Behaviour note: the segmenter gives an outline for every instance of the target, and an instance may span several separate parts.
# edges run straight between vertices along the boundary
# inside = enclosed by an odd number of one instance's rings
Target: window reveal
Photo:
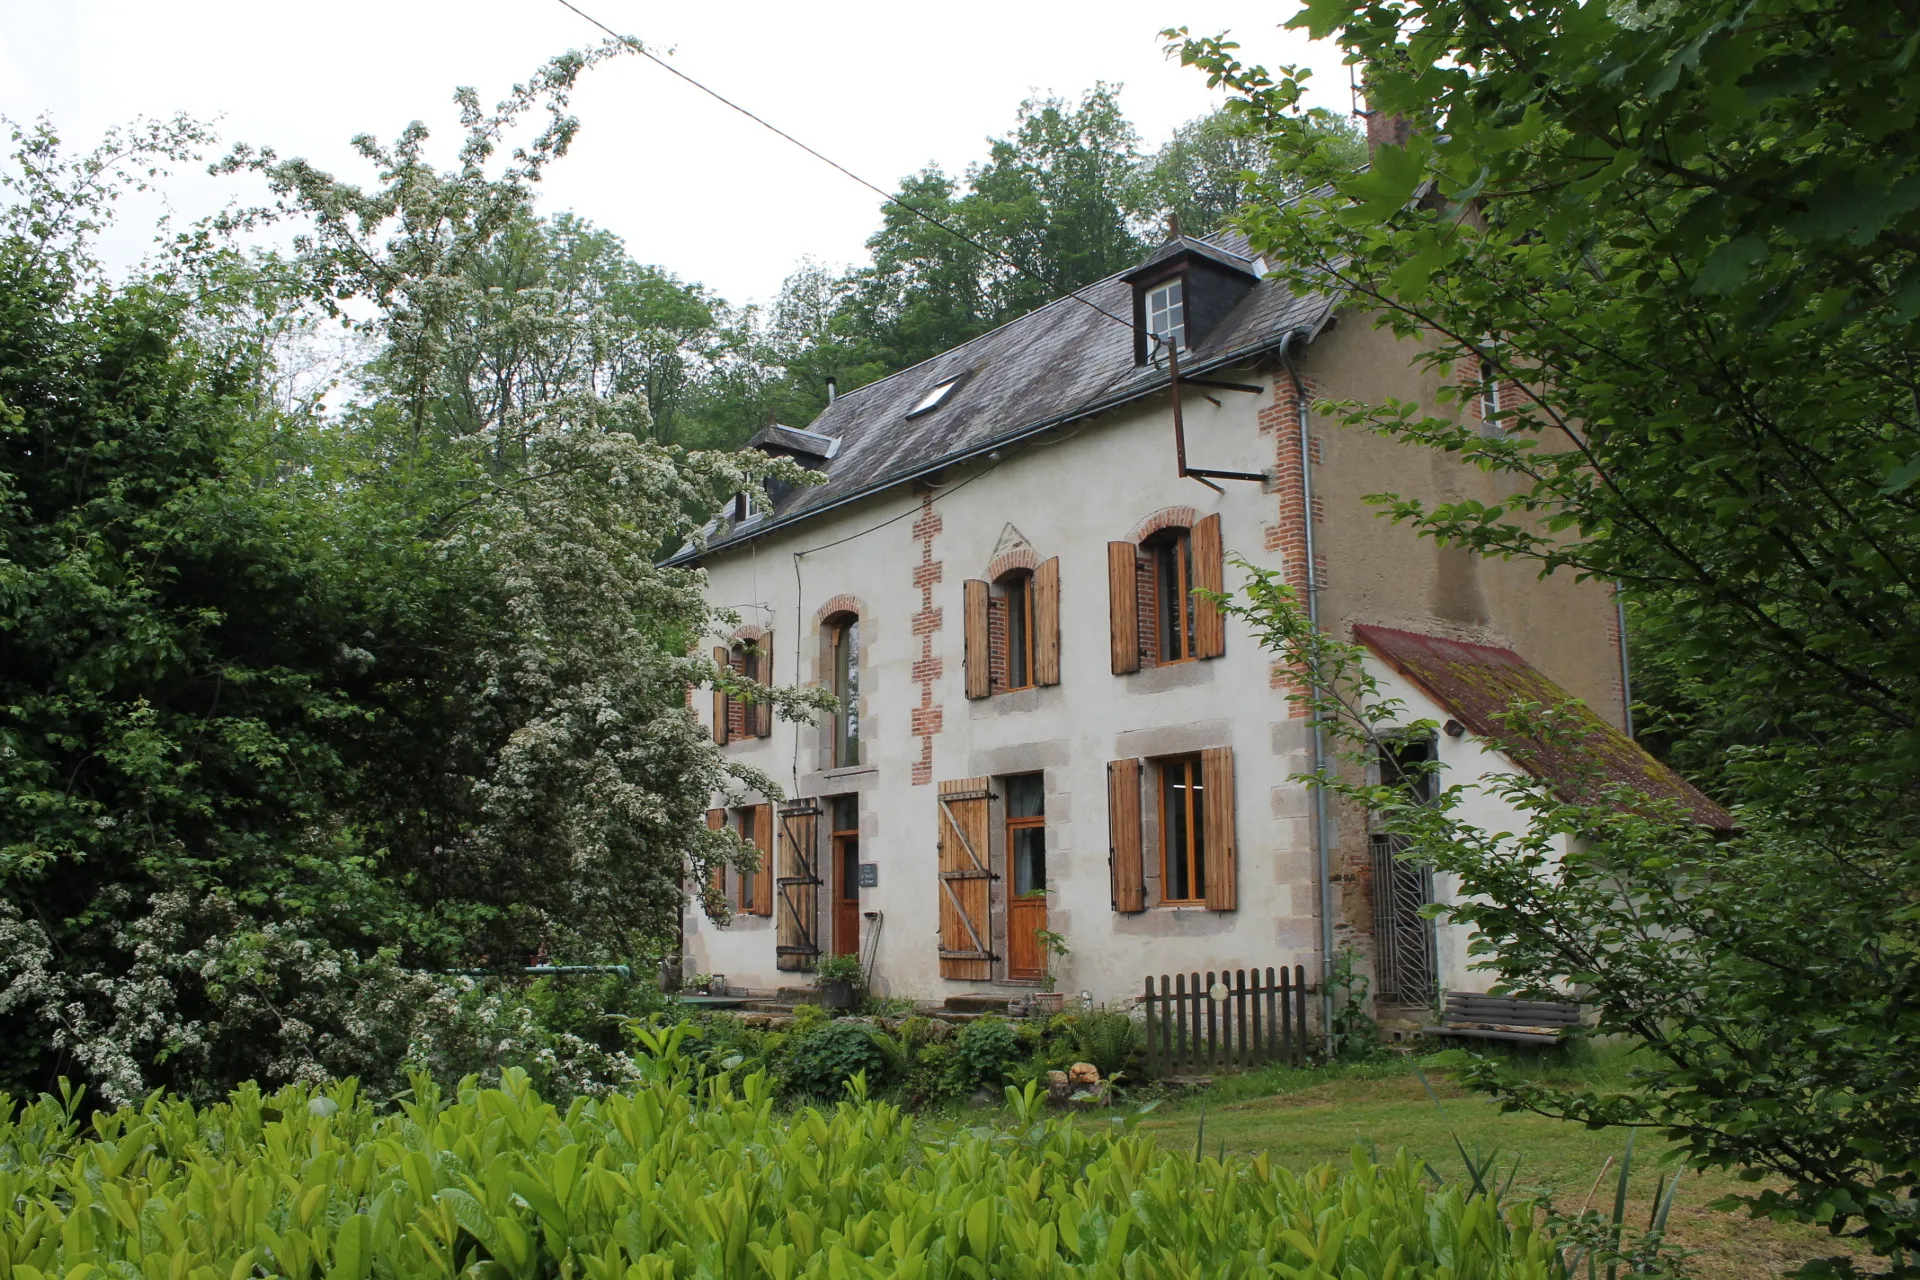
[[[1034,686],[1034,574],[1022,571],[1004,578],[1006,619],[1006,687],[1011,690],[1028,688]]]
[[[847,618],[834,625],[831,632],[832,690],[840,705],[833,718],[833,763],[837,768],[859,764],[859,680],[860,646],[859,623],[858,618]]]
[[[1191,593],[1193,586],[1193,564],[1191,540],[1187,529],[1166,530],[1148,542],[1147,548],[1152,565],[1155,660],[1161,664],[1183,661],[1195,656],[1194,643],[1195,602]]]
[[[1161,792],[1162,898],[1167,904],[1202,903],[1207,899],[1205,793],[1201,759],[1197,756],[1167,758],[1160,762]]]

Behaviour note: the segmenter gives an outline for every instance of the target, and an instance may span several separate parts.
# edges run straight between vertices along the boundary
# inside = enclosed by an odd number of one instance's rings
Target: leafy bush
[[[1097,1010],[1080,1015],[1075,1021],[1073,1031],[1078,1050],[1083,1057],[1097,1067],[1104,1077],[1111,1077],[1126,1067],[1135,1049],[1137,1036],[1135,1023],[1127,1013],[1114,1010]]]
[[[987,1017],[963,1026],[954,1039],[949,1075],[952,1091],[964,1093],[983,1088],[995,1091],[1005,1085],[1018,1065],[1028,1056],[1015,1027],[1003,1018]]]
[[[499,1089],[466,1087],[450,1098],[424,1078],[399,1113],[380,1114],[349,1084],[264,1094],[249,1085],[204,1110],[164,1094],[82,1124],[77,1100],[43,1099],[19,1112],[0,1097],[0,1257],[17,1280],[73,1276],[280,1276],[396,1280],[467,1274],[521,1280],[538,1276],[950,1278],[992,1276],[1013,1280],[1224,1275],[1449,1275],[1458,1280],[1518,1280],[1555,1274],[1554,1242],[1536,1228],[1531,1204],[1503,1214],[1492,1200],[1454,1185],[1432,1186],[1411,1157],[1294,1174],[1260,1160],[1223,1162],[1171,1153],[1121,1122],[1099,1126],[1044,1120],[1036,1091],[1015,1099],[1020,1125],[926,1139],[892,1105],[856,1098],[788,1120],[776,1116],[766,1076],[696,1078],[678,1056],[685,1029],[649,1034],[651,1079],[634,1094],[580,1100],[561,1113],[512,1072]]]
[[[799,1035],[790,1036],[784,1044],[785,1055],[778,1065],[789,1093],[822,1100],[835,1097],[856,1073],[865,1072],[868,1084],[876,1087],[886,1082],[890,1064],[888,1054],[876,1044],[874,1031],[861,1022],[831,1020]]]

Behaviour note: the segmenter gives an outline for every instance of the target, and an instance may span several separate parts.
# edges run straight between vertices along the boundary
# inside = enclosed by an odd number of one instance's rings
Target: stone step
[[[949,996],[943,1004],[947,1013],[976,1015],[990,1013],[1005,1015],[1013,998],[1009,996],[975,992]]]
[[[820,991],[814,987],[782,987],[775,992],[772,999],[793,1004],[805,1003],[816,1004],[820,1002]]]

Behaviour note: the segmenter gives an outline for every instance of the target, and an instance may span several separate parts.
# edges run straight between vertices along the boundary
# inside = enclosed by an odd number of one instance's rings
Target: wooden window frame
[[[1204,764],[1199,753],[1161,758],[1155,761],[1158,776],[1160,833],[1160,904],[1167,906],[1207,906],[1206,823],[1204,804]],[[1177,852],[1185,867],[1188,896],[1173,898],[1174,825],[1172,820],[1176,776],[1184,780],[1183,814],[1187,836],[1184,848]]]
[[[860,761],[859,712],[859,666],[861,658],[858,631],[860,620],[858,614],[840,614],[829,620],[828,646],[829,686],[842,705],[832,718],[830,728],[830,758],[834,768],[857,767]],[[843,667],[842,655],[851,635],[853,655]]]
[[[1152,621],[1154,666],[1164,666],[1197,660],[1198,623],[1196,603],[1192,595],[1195,573],[1192,531],[1183,526],[1158,531],[1140,544],[1150,564],[1155,594],[1155,607]],[[1177,610],[1182,621],[1179,656],[1170,657],[1166,621],[1170,607]],[[1171,547],[1175,581],[1171,602],[1169,598],[1169,584],[1165,581],[1163,557]]]
[[[1143,287],[1142,291],[1149,347],[1157,354],[1158,344],[1153,339],[1172,345],[1177,344],[1181,350],[1189,349],[1187,318],[1187,303],[1184,276],[1177,274],[1169,278]],[[1154,328],[1156,295],[1170,294],[1174,289],[1179,291],[1178,299],[1169,297],[1161,313],[1167,315],[1178,314],[1178,324],[1170,324],[1164,329]]]
[[[734,909],[742,914],[765,917],[773,913],[774,868],[773,863],[773,827],[776,821],[772,804],[736,807],[733,811],[733,829],[744,843],[754,846],[760,854],[761,867],[756,871],[737,870],[735,878],[738,888]]]
[[[1023,569],[1009,572],[1000,581],[1006,612],[1006,649],[1005,686],[999,692],[1013,692],[1037,687],[1035,629],[1037,609],[1035,572]],[[1022,620],[1019,630],[1022,640],[1016,653],[1016,611]],[[1016,659],[1023,670],[1023,679],[1015,681]]]

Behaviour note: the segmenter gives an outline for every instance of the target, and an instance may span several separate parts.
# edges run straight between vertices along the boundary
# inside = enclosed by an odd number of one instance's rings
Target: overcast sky
[[[1123,83],[1122,104],[1150,147],[1218,101],[1199,74],[1164,59],[1157,31],[1168,26],[1235,33],[1252,61],[1310,63],[1321,105],[1346,110],[1348,77],[1335,51],[1278,28],[1296,5],[1226,0],[965,0],[951,4],[732,2],[668,5],[631,0],[576,0],[588,13],[673,55],[676,64],[886,189],[930,161],[956,173],[985,153],[985,138],[1010,129],[1018,102],[1033,90],[1076,97],[1096,80]],[[425,120],[449,146],[457,135],[449,97],[455,85],[473,85],[489,103],[555,52],[592,45],[601,34],[553,0],[247,0],[0,0],[0,112],[20,122],[46,112],[77,148],[115,122],[182,111],[216,122],[224,140],[266,145],[352,176],[368,177],[346,146],[356,132],[390,138],[413,119]],[[545,182],[544,210],[571,210],[623,236],[633,254],[739,302],[770,299],[800,258],[853,263],[879,221],[878,197],[637,57],[591,70],[573,102],[584,128],[574,149]],[[169,188],[178,215],[196,217],[245,192],[197,175],[181,175]],[[113,259],[132,260],[145,237],[129,231],[109,245]],[[130,224],[149,211],[131,206]]]

